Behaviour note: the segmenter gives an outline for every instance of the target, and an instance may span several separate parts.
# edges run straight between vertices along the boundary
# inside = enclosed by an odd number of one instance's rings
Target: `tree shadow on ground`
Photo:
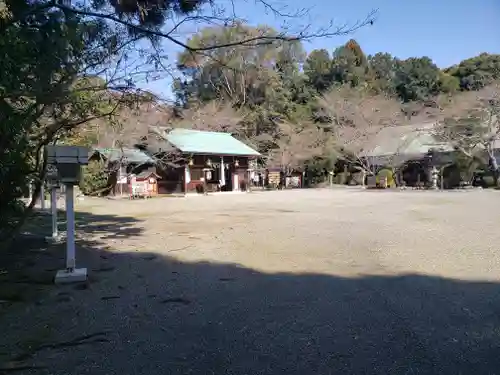
[[[141,235],[142,229],[136,225],[141,221],[135,217],[119,216],[111,214],[105,215],[82,211],[77,211],[75,214],[75,227],[78,235],[92,234],[94,236],[99,236],[104,239],[111,238],[126,238]],[[40,236],[51,234],[51,216],[50,212],[44,211],[37,210],[24,228],[24,232]],[[59,230],[64,232],[66,227],[66,222],[65,211],[58,210],[58,226]]]
[[[498,283],[462,281],[422,275],[377,276],[367,275],[351,278],[320,274],[266,273],[236,265],[203,262],[189,263],[155,253],[135,252],[113,252],[94,247],[85,248],[83,242],[79,249],[80,258],[91,271],[91,281],[87,284],[54,287],[35,301],[25,303],[5,313],[2,318],[1,357],[12,371],[16,366],[19,373],[56,374],[62,373],[123,374],[288,374],[495,374],[500,373],[500,291]],[[117,224],[109,228],[111,232],[123,227],[130,219],[116,218]]]
[[[0,313],[13,302],[19,302],[34,299],[39,292],[54,284],[54,275],[57,270],[65,268],[65,252],[66,244],[64,238],[59,244],[51,244],[48,237],[52,235],[52,223],[50,213],[36,210],[28,220],[22,231],[7,248],[0,250]],[[87,212],[75,212],[75,224],[77,236],[76,243],[77,249],[86,249],[77,253],[77,261],[94,264],[101,255],[98,250],[104,245],[104,240],[115,239],[123,239],[141,235],[142,231],[139,220],[133,217],[109,215],[98,215]],[[64,211],[59,211],[58,216],[59,231],[64,235],[66,224]]]

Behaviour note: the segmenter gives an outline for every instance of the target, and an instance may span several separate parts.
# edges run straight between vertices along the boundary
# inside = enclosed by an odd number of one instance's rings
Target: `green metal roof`
[[[137,149],[125,148],[95,148],[93,152],[97,152],[104,156],[107,160],[111,162],[122,161],[122,163],[145,164],[150,163],[154,163],[154,160],[149,156],[143,152]]]
[[[240,156],[260,156],[260,153],[235,138],[230,133],[202,131],[186,129],[173,129],[167,134],[166,138],[171,144],[184,153],[211,154],[219,155]]]

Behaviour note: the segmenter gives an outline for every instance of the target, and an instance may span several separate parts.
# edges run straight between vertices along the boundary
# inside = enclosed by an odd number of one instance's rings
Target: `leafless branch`
[[[206,46],[193,47],[171,36],[172,31],[168,32],[164,32],[139,25],[111,14],[102,13],[86,9],[81,9],[57,3],[53,7],[69,12],[88,17],[93,17],[108,20],[117,24],[120,24],[137,31],[144,35],[148,35],[163,38],[179,46],[188,51],[197,52],[207,51],[215,49],[243,45],[253,45],[271,44],[277,41],[287,41],[287,42],[346,35],[350,34],[365,26],[373,24],[377,11],[373,10],[363,19],[350,26],[346,24],[336,27],[329,25],[329,27],[320,29],[316,32],[309,33],[303,30],[293,35],[288,35],[285,33],[279,33],[276,35],[268,35],[264,33],[253,37],[243,38],[237,41]],[[262,2],[267,6],[268,2]],[[173,30],[178,29],[177,25]]]
[[[473,158],[486,151],[491,162],[497,162],[493,154],[495,149],[497,149],[500,137],[500,92],[498,82],[484,88],[478,92],[464,92],[456,96],[443,111],[441,120],[436,130],[436,136],[450,143],[460,152],[469,158]]]
[[[344,86],[332,90],[318,99],[323,111],[331,120],[334,134],[337,141],[336,150],[342,157],[368,171],[372,170],[369,159],[363,156],[367,146],[384,128],[404,124],[405,120],[401,109],[401,105],[396,99],[380,95],[369,95],[363,90]]]

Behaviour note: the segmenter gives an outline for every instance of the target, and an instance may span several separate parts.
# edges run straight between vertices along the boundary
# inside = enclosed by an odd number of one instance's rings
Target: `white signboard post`
[[[51,197],[50,201],[52,220],[52,235],[49,239],[55,242],[60,241],[60,237],[58,232],[57,211],[57,188],[59,187],[58,174],[57,166],[49,164],[47,167],[47,179],[49,183],[51,192]]]
[[[40,208],[43,212],[44,211],[46,210],[45,201],[45,190],[44,181],[42,181],[42,183],[40,187]]]
[[[72,146],[46,146],[47,163],[56,166],[59,180],[66,186],[66,214],[67,224],[66,247],[66,269],[58,271],[55,278],[55,283],[68,283],[85,281],[87,278],[87,268],[76,268],[75,239],[74,189],[73,186],[79,183],[81,166],[88,164],[88,157],[89,151],[86,147]]]

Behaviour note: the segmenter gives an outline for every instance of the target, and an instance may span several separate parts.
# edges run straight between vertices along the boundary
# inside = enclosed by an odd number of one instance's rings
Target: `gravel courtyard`
[[[15,303],[0,316],[4,337],[0,338],[0,353],[6,365],[20,373],[61,374],[250,374],[500,374],[500,229],[500,192],[489,191],[428,192],[424,191],[373,192],[342,188],[330,190],[305,190],[154,199],[143,201],[88,199],[77,203],[80,240],[77,263],[89,268],[90,282],[83,286],[45,286],[35,301]],[[62,246],[41,257],[53,267],[45,267],[44,272],[53,276],[54,270],[62,267]]]

